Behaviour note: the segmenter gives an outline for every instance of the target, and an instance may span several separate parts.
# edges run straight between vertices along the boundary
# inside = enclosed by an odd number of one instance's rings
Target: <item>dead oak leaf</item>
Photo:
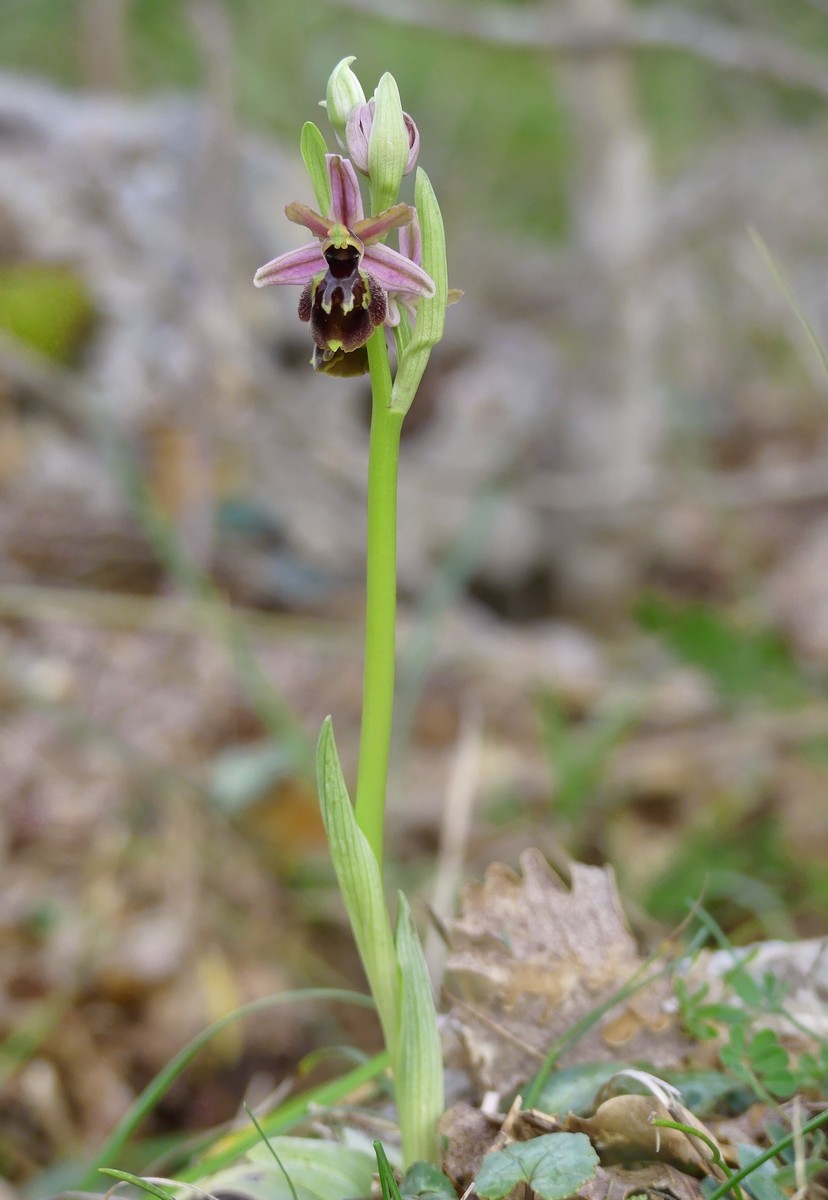
[[[645,1197],[649,1200],[702,1200],[703,1195],[699,1181],[668,1165],[660,1163],[653,1163],[646,1166],[633,1168],[620,1166],[599,1167],[593,1179],[580,1188],[577,1196],[578,1200],[630,1200]]]
[[[448,1108],[440,1120],[440,1134],[445,1142],[443,1170],[458,1190],[458,1194],[463,1194],[475,1178],[484,1157],[491,1149],[497,1135],[497,1126],[492,1117],[465,1102],[461,1102]]]
[[[469,884],[463,891],[460,916],[449,924],[450,954],[446,963],[455,999],[449,1016],[461,1039],[480,1087],[504,1094],[535,1074],[552,1043],[629,981],[643,963],[624,917],[611,869],[572,864],[569,889],[537,850],[522,854],[520,877],[502,863],[489,866],[482,884]],[[657,1066],[676,1065],[685,1047],[674,1018],[665,1008],[671,989],[664,980],[655,982],[606,1013],[561,1059],[561,1065],[614,1058],[645,1059]]]
[[[688,1175],[699,1177],[712,1175],[721,1181],[725,1177],[713,1161],[710,1146],[700,1139],[673,1128],[654,1125],[653,1119],[679,1120],[695,1128],[708,1139],[713,1140],[710,1132],[687,1110],[680,1106],[667,1107],[652,1096],[629,1094],[612,1097],[602,1103],[592,1117],[584,1118],[570,1113],[563,1126],[567,1131],[584,1133],[589,1137],[603,1165],[655,1162],[665,1163]]]

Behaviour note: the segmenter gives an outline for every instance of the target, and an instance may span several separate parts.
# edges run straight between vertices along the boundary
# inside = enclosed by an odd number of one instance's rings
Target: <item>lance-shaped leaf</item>
[[[317,776],[323,820],[333,863],[354,936],[378,1010],[386,1044],[393,1064],[396,1059],[399,1032],[398,981],[397,958],[384,896],[380,869],[373,851],[357,822],[344,780],[333,734],[331,718],[324,721],[320,734],[317,753]]]
[[[373,1144],[376,1156],[378,1172],[382,1196],[382,1200],[402,1200],[400,1191],[386,1153],[380,1141],[376,1139]]]
[[[403,894],[399,892],[396,931],[396,946],[400,972],[400,1034],[399,1051],[394,1067],[394,1077],[404,1160],[407,1166],[419,1161],[439,1163],[438,1123],[444,1108],[444,1094],[442,1053],[432,988],[420,941],[413,923],[408,902]]]
[[[306,122],[302,129],[300,141],[300,152],[310,177],[318,207],[321,213],[326,214],[331,212],[332,191],[326,160],[327,148],[324,137],[314,122]]]
[[[430,181],[422,169],[418,167],[415,188],[415,204],[418,216],[422,241],[422,267],[432,280],[435,288],[434,295],[422,297],[418,302],[415,322],[412,334],[401,355],[392,395],[392,409],[405,413],[410,408],[428,361],[432,348],[442,339],[448,300],[448,286],[445,235],[441,212]]]

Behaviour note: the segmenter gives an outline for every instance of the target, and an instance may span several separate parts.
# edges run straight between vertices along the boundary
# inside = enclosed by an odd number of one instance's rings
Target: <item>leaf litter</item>
[[[482,884],[471,883],[464,889],[460,916],[449,924],[450,946],[447,968],[455,998],[448,1016],[463,1046],[473,1078],[481,1089],[506,1094],[537,1072],[551,1045],[582,1019],[605,1003],[643,967],[643,961],[624,917],[611,868],[572,864],[569,889],[537,850],[528,850],[521,856],[522,876],[501,864],[491,865]],[[673,993],[667,981],[658,979],[604,1014],[559,1060],[561,1065],[617,1059],[619,1055],[664,1067],[678,1064],[688,1046],[669,1003]]]
[[[523,853],[520,876],[501,863],[490,866],[482,883],[466,885],[459,916],[449,924],[450,1030],[465,1052],[467,1073],[482,1099],[482,1107],[460,1102],[447,1111],[440,1127],[446,1143],[445,1171],[461,1194],[474,1192],[485,1200],[525,1200],[534,1195],[547,1200],[623,1200],[635,1196],[698,1200],[703,1179],[713,1188],[728,1181],[730,1170],[745,1160],[744,1122],[722,1121],[719,1138],[683,1104],[677,1087],[646,1071],[625,1067],[619,1056],[631,1062],[644,1061],[680,1078],[699,1050],[680,1028],[672,984],[661,971],[632,995],[623,987],[646,966],[627,925],[611,869],[571,864],[568,887],[537,850]],[[524,1110],[519,1091],[506,1115],[491,1111],[500,1099],[527,1085],[553,1047],[560,1043],[559,1070],[540,1091],[540,1110]],[[751,1128],[749,1152],[758,1156],[757,1142],[773,1140],[766,1110],[757,1126],[755,1105],[744,1114]],[[773,1167],[762,1181],[763,1200],[783,1200]],[[819,1176],[820,1162],[811,1162],[811,1174]],[[577,1026],[580,1036],[568,1041],[567,1034]]]

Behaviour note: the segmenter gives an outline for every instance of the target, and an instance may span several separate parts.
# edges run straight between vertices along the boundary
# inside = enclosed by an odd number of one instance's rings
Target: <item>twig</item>
[[[116,630],[186,634],[196,637],[211,636],[215,631],[208,623],[200,624],[196,621],[201,607],[196,599],[186,596],[151,596],[86,589],[3,582],[0,586],[0,619],[16,619],[53,624],[67,624]],[[354,654],[359,650],[356,626],[346,623],[269,613],[235,606],[232,614],[248,636],[262,636],[272,642],[309,643],[315,652]]]
[[[742,29],[730,23],[701,17],[678,8],[665,8],[637,13],[622,24],[593,25],[551,10],[546,5],[500,8],[458,2],[449,6],[430,0],[331,0],[336,5],[382,20],[430,30],[446,35],[548,54],[585,57],[624,52],[680,51],[727,70],[769,80],[782,86],[810,91],[828,99],[828,73],[823,63],[813,55],[772,36]]]
[[[480,758],[482,746],[481,716],[477,710],[465,715],[450,776],[447,785],[431,905],[433,914],[438,922],[443,923],[452,915],[456,893],[462,876],[474,805],[479,786]],[[447,946],[432,926],[426,939],[425,952],[431,978],[438,990],[442,977]]]

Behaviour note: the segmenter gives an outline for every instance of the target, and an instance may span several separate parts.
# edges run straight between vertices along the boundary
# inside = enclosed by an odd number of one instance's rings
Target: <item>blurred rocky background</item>
[[[302,238],[281,216],[287,201],[310,199],[297,144],[335,62],[350,53],[367,90],[390,68],[421,131],[421,159],[444,206],[452,284],[464,288],[406,425],[400,499],[402,621],[391,839],[400,882],[447,918],[457,877],[536,845],[554,860],[611,861],[641,937],[659,937],[698,895],[735,941],[828,930],[828,369],[828,159],[828,7],[821,0],[540,2],[172,0],[4,0],[0,21],[0,1176],[45,1195],[61,1163],[90,1153],[140,1088],[199,1028],[242,1001],[297,985],[360,982],[325,858],[311,775],[318,723],[331,711],[347,770],[354,770],[359,714],[368,382],[314,377],[293,289],[252,290],[253,270]],[[252,1077],[273,1088],[317,1045],[370,1039],[341,1012],[303,1010],[263,1018],[222,1044],[163,1104],[149,1138],[231,1117]]]

